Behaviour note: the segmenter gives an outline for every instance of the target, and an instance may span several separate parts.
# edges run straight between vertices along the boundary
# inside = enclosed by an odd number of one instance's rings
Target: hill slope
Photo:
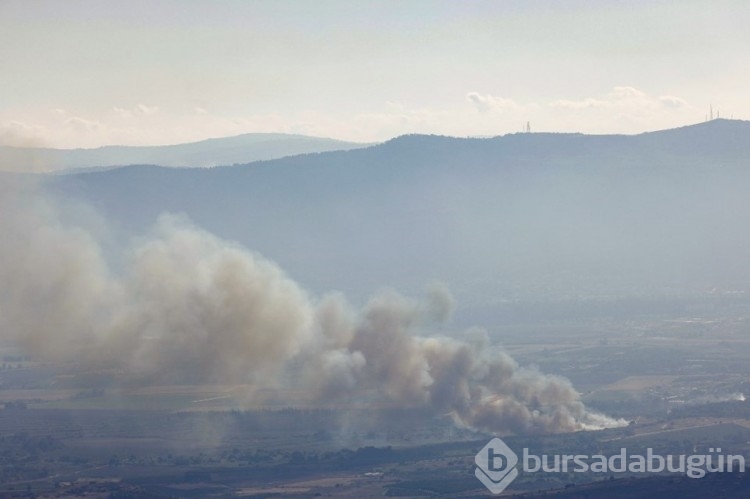
[[[259,133],[222,138],[209,139],[198,142],[164,146],[108,146],[92,149],[74,149],[24,148],[0,146],[0,170],[4,169],[20,171],[19,165],[24,165],[26,170],[58,171],[135,164],[153,164],[172,167],[205,167],[274,159],[299,154],[351,149],[364,146],[359,144],[329,139],[287,134]]]
[[[411,291],[436,278],[448,282],[464,302],[493,303],[504,300],[571,299],[701,293],[711,289],[750,290],[750,200],[750,122],[716,120],[688,127],[633,136],[590,136],[575,134],[518,134],[488,139],[465,139],[431,136],[406,136],[364,149],[298,156],[238,166],[207,169],[167,169],[148,165],[50,178],[50,187],[57,193],[87,200],[128,232],[145,231],[163,211],[185,214],[198,225],[275,259],[295,278],[315,290],[342,289],[358,296],[383,286],[394,286]]]

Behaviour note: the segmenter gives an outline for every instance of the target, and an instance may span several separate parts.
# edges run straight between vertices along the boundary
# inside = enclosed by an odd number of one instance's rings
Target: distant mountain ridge
[[[658,295],[716,289],[750,289],[750,198],[750,122],[717,120],[677,129],[633,135],[602,135],[522,133],[484,139],[410,135],[361,149],[298,156],[211,169],[173,169],[150,166],[135,166],[46,178],[49,189],[62,196],[84,199],[128,233],[143,233],[162,212],[184,214],[201,227],[257,251],[274,260],[306,286],[319,292],[338,288],[358,297],[386,285],[412,292],[433,279],[445,281],[466,301]]]
[[[209,167],[275,159],[291,155],[353,149],[367,145],[330,139],[290,134],[268,133],[254,133],[230,137],[206,139],[201,141],[174,145],[154,146],[106,146],[90,149],[58,149],[0,146],[0,170],[9,169],[20,171],[19,164],[28,164],[32,170],[58,172],[68,170],[130,165],[135,164],[151,164],[170,167]]]

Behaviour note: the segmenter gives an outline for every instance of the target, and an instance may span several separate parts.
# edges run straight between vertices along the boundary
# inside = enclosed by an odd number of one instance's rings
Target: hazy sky
[[[634,133],[703,121],[710,103],[726,117],[750,119],[750,63],[750,1],[706,1],[556,1],[294,1],[28,1],[0,0],[0,143],[82,148],[107,144],[162,144],[250,132],[291,132],[361,141],[375,141],[410,132],[458,135],[495,135],[518,131],[529,120],[533,131],[578,131],[588,133]]]

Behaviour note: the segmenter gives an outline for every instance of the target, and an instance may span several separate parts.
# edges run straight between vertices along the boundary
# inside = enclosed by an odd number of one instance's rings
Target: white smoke
[[[37,358],[55,362],[75,362],[90,368],[118,368],[149,383],[155,380],[249,384],[257,389],[280,388],[305,395],[306,401],[326,406],[343,400],[450,415],[459,425],[491,431],[516,433],[566,431],[614,426],[619,422],[587,410],[568,380],[522,367],[487,341],[487,335],[478,330],[467,332],[465,341],[428,334],[432,323],[449,319],[454,302],[445,285],[433,285],[424,304],[388,291],[377,294],[359,311],[337,293],[316,299],[308,295],[273,262],[197,228],[184,219],[163,215],[150,234],[130,243],[125,250],[110,256],[97,232],[61,222],[54,205],[31,190],[5,184],[0,197],[0,283],[0,342],[18,345]]]

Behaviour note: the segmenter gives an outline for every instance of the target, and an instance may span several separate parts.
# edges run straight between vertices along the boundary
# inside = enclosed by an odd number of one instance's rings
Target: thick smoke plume
[[[541,432],[568,431],[612,425],[616,422],[587,410],[568,380],[518,366],[511,357],[489,344],[486,334],[476,330],[465,334],[465,340],[429,335],[429,328],[449,317],[454,303],[446,287],[433,284],[424,303],[409,300],[391,291],[378,294],[358,311],[337,293],[316,299],[308,295],[274,263],[197,228],[181,218],[162,216],[150,234],[127,245],[126,251],[111,251],[112,244],[95,228],[63,223],[58,217],[59,208],[30,189],[4,185],[0,199],[0,283],[0,342],[15,344],[40,360],[76,363],[90,369],[117,369],[144,382],[244,383],[259,389],[274,388],[320,406],[332,406],[341,401],[418,410],[452,416],[459,425],[496,432]]]

